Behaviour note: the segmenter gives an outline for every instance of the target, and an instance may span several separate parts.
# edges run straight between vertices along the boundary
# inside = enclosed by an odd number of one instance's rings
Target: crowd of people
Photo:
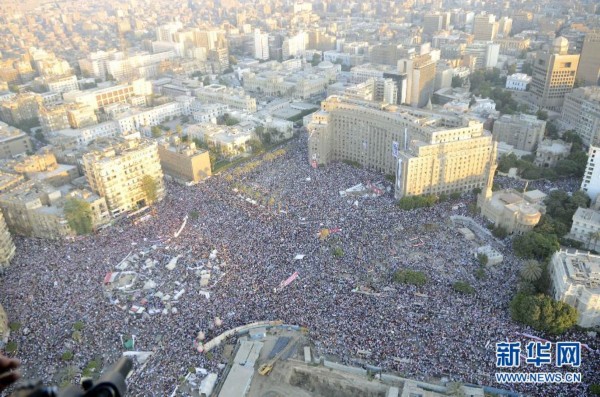
[[[496,369],[495,344],[506,340],[528,342],[520,333],[536,332],[511,320],[508,304],[516,289],[521,262],[502,244],[485,235],[476,244],[466,241],[448,219],[450,215],[467,215],[472,193],[428,208],[406,211],[397,208],[392,191],[376,197],[342,197],[338,192],[360,183],[383,180],[381,175],[340,163],[314,169],[309,165],[305,139],[293,140],[286,148],[286,154],[232,179],[232,170],[191,187],[169,183],[167,197],[155,206],[153,216],[141,223],[127,218],[95,234],[70,241],[51,241],[17,237],[17,255],[0,283],[0,300],[12,322],[22,325],[9,339],[16,342],[25,378],[40,379],[46,383],[78,380],[76,374],[92,360],[99,359],[106,365],[116,361],[123,351],[122,337],[136,335],[135,350],[154,352],[144,365],[137,365],[129,384],[131,396],[169,396],[191,366],[221,372],[221,347],[208,354],[197,353],[193,342],[200,331],[209,339],[228,329],[259,320],[276,320],[307,327],[316,353],[346,364],[371,364],[421,381],[444,377],[454,381],[500,387],[541,396],[583,396],[591,383],[600,383],[600,353],[598,339],[578,330],[558,338],[588,343],[592,350],[584,350],[581,367],[572,371],[584,374],[582,384],[497,385],[494,380]],[[167,314],[133,314],[105,296],[104,277],[131,252],[159,261],[152,273],[157,288],[133,293],[127,306],[149,299],[164,286],[163,276],[187,291]],[[490,244],[505,256],[502,264],[486,266],[485,277],[474,277],[479,264],[473,252],[477,245]],[[209,255],[218,251],[217,263],[225,273],[218,282],[202,288],[194,268],[210,262]],[[393,273],[401,268],[423,271],[429,281],[421,287],[393,282]],[[259,191],[255,205],[233,189],[237,182]],[[476,291],[471,295],[458,293],[451,288],[455,281],[467,281]],[[284,288],[277,287],[295,271],[300,276]],[[165,270],[165,266],[174,256],[180,256],[175,270]],[[73,325],[83,323],[79,338],[73,339]],[[326,239],[317,236],[324,227],[332,231]],[[186,215],[189,219],[180,234],[175,237]],[[73,352],[73,358],[65,361],[66,351]],[[223,324],[215,327],[214,317],[219,317]],[[570,370],[550,367],[547,372]],[[520,372],[537,370],[521,366]]]

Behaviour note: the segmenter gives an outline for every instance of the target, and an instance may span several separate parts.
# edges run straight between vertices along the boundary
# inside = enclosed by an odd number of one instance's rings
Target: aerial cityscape
[[[77,390],[76,396],[106,396],[91,385],[110,387],[116,367],[128,378],[117,396],[272,397],[377,397],[600,396],[600,165],[600,12],[599,0],[352,0],[0,0],[0,396],[41,396],[41,389]]]

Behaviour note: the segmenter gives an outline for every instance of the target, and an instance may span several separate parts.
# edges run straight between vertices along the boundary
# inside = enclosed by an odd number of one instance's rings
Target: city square
[[[503,263],[487,267],[485,280],[473,276],[479,265],[470,244],[450,221],[452,215],[473,216],[468,209],[475,199],[471,193],[430,208],[406,211],[397,208],[391,192],[348,198],[339,193],[357,184],[384,181],[383,175],[340,163],[314,169],[307,161],[306,135],[287,143],[279,157],[259,157],[255,167],[238,166],[191,187],[168,183],[166,198],[151,209],[150,216],[125,218],[93,235],[62,241],[16,238],[17,252],[10,271],[0,281],[0,302],[11,315],[11,321],[21,324],[15,339],[25,376],[49,383],[77,380],[78,371],[99,357],[105,366],[117,360],[124,350],[122,338],[135,334],[135,350],[153,352],[144,365],[137,365],[129,382],[131,396],[167,396],[191,365],[218,372],[220,347],[209,355],[197,352],[193,342],[200,331],[209,339],[228,329],[255,321],[274,320],[306,327],[318,353],[345,364],[362,365],[358,350],[371,352],[366,363],[416,379],[427,380],[444,377],[457,382],[503,387],[492,382],[496,370],[495,343],[505,341],[528,341],[521,333],[537,335],[536,331],[512,322],[507,304],[515,292],[521,260],[515,257],[507,243],[486,235],[478,236],[480,245],[489,244],[504,255]],[[583,383],[570,385],[515,385],[515,391],[536,395],[583,396],[588,384],[599,382],[600,351],[596,340],[584,332],[573,331],[561,336],[561,340],[577,340],[590,346],[582,354]],[[145,276],[155,282],[126,296],[106,296],[105,277],[120,265],[124,271],[143,269]],[[393,282],[393,273],[399,269],[421,270],[429,277],[422,288]],[[455,281],[467,281],[476,289],[473,295],[459,294],[451,288]],[[210,269],[211,279],[201,287],[201,269]],[[141,258],[139,266],[130,260],[129,269],[121,264],[133,254]],[[73,323],[83,322],[78,340],[73,339]],[[145,306],[149,309],[140,314],[131,313],[130,306]],[[537,188],[547,191],[557,184],[539,182]],[[297,271],[299,276],[281,289],[282,282]],[[73,360],[67,363],[60,357],[66,351],[73,352]],[[318,238],[322,228],[332,231],[326,238]],[[475,216],[476,222],[484,226],[485,221]]]

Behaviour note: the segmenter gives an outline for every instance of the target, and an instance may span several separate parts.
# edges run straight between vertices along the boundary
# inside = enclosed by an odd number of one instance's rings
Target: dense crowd
[[[347,364],[369,363],[420,380],[444,377],[454,381],[495,386],[495,343],[507,340],[528,342],[516,332],[536,333],[511,321],[507,305],[515,290],[521,263],[505,246],[486,236],[478,244],[491,244],[505,256],[502,264],[487,267],[484,280],[474,277],[479,265],[473,254],[474,245],[463,238],[449,221],[449,215],[469,215],[467,206],[475,199],[470,195],[429,208],[407,211],[397,209],[391,191],[379,197],[343,198],[338,192],[357,184],[384,179],[380,175],[339,163],[314,169],[307,163],[306,140],[291,141],[285,155],[236,178],[219,175],[191,188],[168,183],[168,193],[149,220],[135,224],[128,218],[91,236],[60,242],[18,238],[18,253],[6,275],[0,279],[0,299],[12,322],[21,323],[21,329],[10,337],[20,346],[16,355],[22,360],[25,376],[53,384],[63,379],[78,381],[74,375],[92,359],[101,358],[105,365],[117,360],[123,351],[122,336],[136,335],[136,350],[154,352],[144,366],[137,366],[129,383],[132,396],[168,396],[191,366],[219,372],[220,349],[207,356],[194,350],[193,340],[200,330],[210,338],[227,329],[258,320],[278,320],[307,327],[318,353]],[[135,293],[128,305],[149,297],[163,286],[162,277],[167,277],[187,292],[174,304],[177,313],[145,315],[131,314],[106,298],[102,279],[131,252],[140,252],[161,264],[152,271],[157,289]],[[542,396],[584,396],[589,383],[600,383],[600,352],[584,350],[582,361],[583,384],[566,385],[513,385],[515,390]],[[211,289],[208,300],[193,269],[208,259],[214,249],[225,274]],[[429,280],[422,288],[393,282],[393,273],[401,267],[425,272]],[[254,187],[261,199],[274,198],[275,203],[254,206],[233,190],[236,182]],[[584,332],[574,332],[559,339],[581,341],[598,350],[598,341]],[[476,290],[472,296],[453,291],[454,281],[468,281]],[[84,322],[80,343],[73,340],[73,323]],[[300,277],[278,292],[273,291],[296,270]],[[170,258],[181,255],[174,271],[163,269]],[[322,227],[337,231],[324,240],[316,237]],[[73,361],[65,362],[60,357],[66,350],[74,353]],[[186,215],[191,215],[182,233],[174,237]],[[215,316],[223,319],[222,327],[214,327]],[[293,259],[298,253],[306,256],[300,260]],[[537,370],[521,367],[521,371]]]

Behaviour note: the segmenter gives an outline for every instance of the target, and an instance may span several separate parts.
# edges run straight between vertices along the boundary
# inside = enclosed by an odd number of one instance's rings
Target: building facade
[[[0,274],[2,274],[9,265],[16,252],[16,248],[13,241],[7,225],[1,212],[0,213]],[[1,305],[0,308],[1,311]],[[1,318],[1,312],[0,315]]]
[[[81,160],[86,178],[93,191],[105,199],[111,214],[115,215],[133,210],[143,206],[151,204],[151,192],[144,188],[144,182],[146,175],[154,181],[156,198],[158,200],[163,199],[165,192],[163,178],[158,152],[158,146],[156,142],[140,139],[133,139],[109,142],[98,149],[85,154]]]
[[[348,160],[357,162],[366,167],[383,173],[396,175],[395,198],[414,195],[431,194],[443,194],[468,191],[474,188],[483,188],[496,167],[496,147],[490,134],[483,129],[483,123],[465,118],[381,103],[356,100],[344,97],[331,96],[321,104],[322,109],[314,113],[308,126],[309,134],[309,162],[315,166],[336,161]]]
[[[575,89],[570,93],[566,95],[561,115],[560,122],[565,129],[572,129],[576,131],[586,146],[600,146],[600,87],[593,86],[581,87]]]
[[[176,141],[162,143],[158,145],[158,150],[161,166],[164,173],[181,182],[198,182],[212,176],[210,157],[208,151],[204,150],[196,149],[196,145],[192,142],[187,144],[180,143]]]
[[[572,239],[583,243],[583,247],[590,250],[600,251],[600,212],[593,209],[583,208],[579,207],[573,216],[573,223],[568,237]]]
[[[536,59],[534,63],[530,91],[532,94],[536,105],[542,108],[554,111],[560,112],[562,108],[565,96],[572,91],[576,78],[580,55],[568,55],[568,41],[563,37],[558,37],[554,42],[554,46],[552,51],[538,51]]]
[[[28,152],[33,151],[33,145],[29,136],[24,132],[16,128],[10,126],[5,123],[0,122],[0,159],[9,159],[16,155]]]
[[[577,252],[573,253],[566,250],[561,250],[554,254],[549,265],[550,274],[552,282],[552,295],[554,299],[562,301],[577,309],[579,315],[577,324],[582,327],[594,327],[600,325],[600,256],[590,254],[589,252]]]
[[[545,195],[537,190],[528,192],[524,194],[513,190],[505,190],[492,192],[491,186],[487,186],[485,190],[478,197],[478,206],[481,210],[482,216],[497,226],[505,228],[509,234],[516,233],[520,234],[531,230],[538,224],[545,209],[542,202]]]
[[[545,132],[546,122],[542,120],[538,120],[535,116],[524,114],[518,114],[516,115],[504,115],[494,122],[493,131],[494,140],[504,142],[513,146],[517,149],[531,152],[535,150],[542,140]]]
[[[593,203],[596,201],[598,196],[600,193],[600,166],[596,160],[596,159],[600,157],[600,147],[590,146],[588,153],[588,160],[585,172],[582,180],[581,189],[583,191],[589,196]]]
[[[523,73],[515,73],[507,77],[506,84],[505,88],[510,90],[519,91],[526,91],[528,86],[531,81],[531,77]]]
[[[587,33],[584,39],[579,66],[577,70],[577,79],[581,81],[583,85],[591,85],[596,86],[600,84],[600,31]]]

